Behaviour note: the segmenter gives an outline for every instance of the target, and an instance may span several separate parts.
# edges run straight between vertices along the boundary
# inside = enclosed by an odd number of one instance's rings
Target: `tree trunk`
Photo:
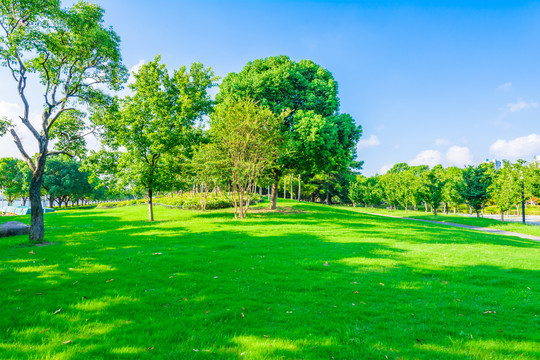
[[[428,211],[428,205],[425,201],[424,203],[425,209],[425,213],[429,212]]]
[[[152,222],[154,221],[153,209],[152,198],[152,188],[149,188],[148,193],[148,205],[149,217],[149,221]]]
[[[294,178],[293,174],[291,174],[290,183],[290,189],[291,187],[290,195],[290,199],[292,200],[294,199],[293,182]]]
[[[299,173],[298,178],[298,201],[302,200],[301,199],[301,176]]]
[[[326,193],[325,204],[328,205],[329,205],[330,200],[329,193],[329,182],[327,179],[326,186]]]
[[[45,166],[45,162],[43,159],[43,167],[40,166],[33,175],[30,183],[29,196],[31,208],[31,223],[29,231],[29,238],[30,242],[40,243],[44,241],[44,219],[43,214],[44,214],[41,202],[41,190],[43,171]]]
[[[504,212],[505,211],[501,210],[501,222],[505,223],[504,222]]]
[[[286,181],[286,177],[284,174],[284,194],[283,198],[286,199],[286,190],[287,186]]]
[[[279,177],[277,173],[275,173],[274,176],[274,182],[272,183],[271,192],[271,197],[270,208],[271,210],[275,210],[277,207],[278,186]]]

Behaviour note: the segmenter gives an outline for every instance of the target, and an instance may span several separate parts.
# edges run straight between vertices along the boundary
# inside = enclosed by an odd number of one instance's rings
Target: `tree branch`
[[[35,166],[31,158],[27,153],[24,148],[20,139],[18,135],[13,128],[9,131],[14,139],[14,141],[22,155],[32,171],[33,172],[36,170]]]

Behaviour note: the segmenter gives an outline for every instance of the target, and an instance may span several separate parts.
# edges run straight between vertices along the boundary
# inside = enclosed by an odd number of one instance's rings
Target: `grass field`
[[[46,215],[47,240],[56,244],[41,247],[25,245],[27,237],[0,238],[0,359],[538,359],[540,355],[540,246],[537,242],[431,224],[368,215],[346,209],[281,200],[279,212],[264,211],[265,204],[258,205],[245,221],[234,221],[230,210],[202,212],[156,208],[156,223],[147,223],[145,206],[104,209],[64,211]]]
[[[423,211],[408,211],[407,213],[403,210],[395,210],[372,208],[357,207],[355,208],[350,208],[351,210],[365,213],[380,214],[401,217],[406,217],[418,219],[432,220],[444,222],[448,222],[475,226],[491,228],[507,231],[539,236],[540,236],[540,226],[536,225],[523,224],[518,222],[507,222],[501,223],[501,221],[492,219],[472,216],[473,217],[468,216],[439,213],[437,216]]]

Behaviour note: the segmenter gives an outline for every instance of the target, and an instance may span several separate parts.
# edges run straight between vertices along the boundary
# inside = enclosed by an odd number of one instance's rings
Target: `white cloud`
[[[447,146],[451,143],[450,142],[448,139],[443,138],[439,138],[435,140],[434,145],[442,147]]]
[[[437,150],[424,150],[418,154],[415,158],[409,161],[408,164],[412,166],[423,165],[427,165],[431,167],[441,164],[443,158],[441,152]]]
[[[379,173],[380,175],[384,175],[385,174],[393,167],[393,164],[388,164],[390,165],[384,165],[380,168]]]
[[[446,159],[449,164],[461,167],[473,164],[473,157],[468,147],[452,146],[446,151]]]
[[[129,71],[130,75],[128,80],[128,84],[131,84],[135,82],[134,74],[136,74],[141,67],[145,64],[145,60],[139,60],[139,62],[129,69]]]
[[[507,159],[521,157],[526,157],[540,154],[540,135],[534,133],[527,136],[521,137],[508,141],[500,139],[493,143],[490,147],[490,152],[499,157]]]
[[[7,117],[7,118],[12,120],[15,122],[19,115],[21,115],[21,106],[15,103],[11,103],[3,101],[0,101],[0,117]]]
[[[367,139],[363,139],[359,141],[357,145],[357,149],[359,150],[364,148],[373,147],[380,145],[380,141],[376,135],[369,135],[371,136]]]
[[[516,112],[524,110],[531,108],[537,108],[538,106],[538,102],[534,101],[528,101],[530,102],[525,101],[520,98],[518,98],[516,102],[507,104],[507,106],[510,112]]]
[[[497,87],[497,90],[503,91],[507,91],[511,90],[512,86],[512,82],[508,82],[506,83],[505,83]]]

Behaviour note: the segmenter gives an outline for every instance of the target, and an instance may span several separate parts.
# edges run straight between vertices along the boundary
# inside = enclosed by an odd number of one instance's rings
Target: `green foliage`
[[[260,106],[267,107],[277,116],[285,112],[289,113],[283,120],[280,128],[284,141],[280,149],[278,158],[274,165],[274,182],[286,171],[295,171],[304,173],[335,172],[342,171],[352,164],[356,154],[355,146],[361,134],[361,128],[357,126],[351,116],[338,113],[339,107],[338,88],[337,83],[329,71],[309,60],[295,62],[285,55],[250,61],[239,74],[231,73],[224,79],[217,97],[218,103],[233,98],[246,98],[256,100]]]
[[[519,173],[516,168],[512,166],[510,162],[504,160],[504,165],[495,175],[489,190],[495,203],[501,211],[501,213],[510,209],[514,205],[520,201],[521,195],[521,182],[519,178]]]
[[[4,196],[10,205],[16,199],[24,196],[27,190],[26,183],[27,185],[26,179],[27,180],[25,168],[27,166],[23,161],[12,158],[2,158],[0,161],[0,188],[3,192]]]
[[[94,189],[89,180],[89,175],[86,171],[81,171],[81,163],[73,158],[65,156],[51,157],[47,163],[43,180],[43,188],[46,190],[49,197],[56,200],[60,207],[63,202],[67,207],[67,202],[71,201],[75,202],[81,199],[90,198]]]
[[[247,99],[236,100],[230,99],[218,104],[211,115],[210,128],[209,133],[213,144],[207,148],[211,152],[207,155],[215,156],[216,167],[221,168],[225,171],[227,178],[231,180],[233,200],[235,207],[235,217],[245,218],[250,200],[249,196],[258,180],[267,169],[271,168],[279,155],[279,148],[283,139],[278,127],[289,113],[285,112],[277,116],[266,107],[261,107],[251,100]],[[248,194],[248,198],[244,199],[244,194]]]
[[[102,138],[105,144],[115,150],[120,149],[115,175],[120,180],[118,186],[122,188],[130,187],[136,192],[146,191],[149,197],[149,219],[153,220],[152,205],[152,191],[169,190],[175,181],[169,166],[172,162],[169,158],[173,158],[192,146],[197,133],[195,126],[196,121],[209,112],[212,102],[207,92],[217,79],[209,68],[205,68],[199,63],[194,63],[189,71],[182,67],[170,76],[164,64],[160,63],[161,59],[158,55],[154,60],[142,66],[135,76],[135,83],[129,85],[134,94],[116,102],[116,104],[105,111],[98,111],[93,118],[94,123],[103,129]]]
[[[480,209],[485,205],[489,198],[490,194],[490,186],[492,182],[492,167],[490,167],[485,164],[481,164],[477,167],[471,166],[467,167],[463,172],[462,177],[462,182],[458,183],[457,189],[459,194],[466,204],[470,206],[476,213],[478,217]]]
[[[437,209],[443,199],[444,193],[444,187],[447,181],[445,177],[444,170],[441,165],[438,165],[429,171],[425,172],[422,178],[422,195],[427,204],[431,206],[433,214],[437,216]]]

